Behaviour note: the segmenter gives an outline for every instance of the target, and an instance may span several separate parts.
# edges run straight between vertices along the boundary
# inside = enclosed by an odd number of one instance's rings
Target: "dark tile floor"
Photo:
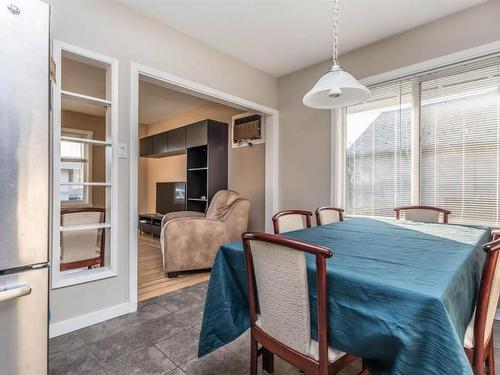
[[[230,344],[200,359],[196,358],[199,335],[207,283],[200,284],[139,303],[138,312],[120,317],[55,338],[50,340],[50,358],[49,363],[50,375],[80,375],[84,374],[101,375],[127,374],[154,375],[158,374],[171,375],[242,375],[248,373],[249,361],[249,335],[245,334]],[[275,375],[297,375],[299,371],[276,357],[275,362]],[[500,323],[494,327],[497,333],[495,343],[497,358],[500,358]],[[355,375],[359,369],[359,363],[343,370],[342,375]],[[500,371],[498,364],[495,370]]]

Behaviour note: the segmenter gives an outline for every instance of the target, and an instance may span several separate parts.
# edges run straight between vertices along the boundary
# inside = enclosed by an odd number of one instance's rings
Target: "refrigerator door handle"
[[[31,294],[31,288],[28,284],[25,284],[17,286],[16,287],[0,291],[0,302],[11,300],[17,298]]]

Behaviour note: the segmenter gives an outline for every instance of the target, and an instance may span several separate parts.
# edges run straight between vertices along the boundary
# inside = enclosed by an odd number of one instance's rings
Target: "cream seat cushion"
[[[339,351],[336,350],[330,347],[328,347],[328,358],[329,362],[333,363],[334,362],[345,355],[346,355],[346,353]],[[311,340],[310,349],[310,354],[315,360],[319,360],[319,344],[317,341]]]
[[[440,217],[440,213],[439,211],[424,209],[409,209],[404,211],[405,220],[428,223],[439,223]]]
[[[494,320],[499,299],[500,291],[500,268],[497,263],[495,270],[491,289],[489,298],[485,324],[484,345],[488,342],[492,333]],[[475,310],[468,326],[466,332],[464,339],[464,347],[470,349],[474,348],[474,327],[476,310]],[[500,256],[497,261],[500,261]]]
[[[326,209],[319,211],[319,215],[321,222],[323,225],[328,224],[335,223],[340,221],[340,216],[339,212],[335,210]]]
[[[312,340],[310,341],[309,350],[309,355],[316,360],[319,360],[319,344],[316,340]],[[328,347],[328,358],[329,362],[333,363],[334,362],[343,356],[347,354],[346,353],[339,351],[336,350],[330,347]],[[257,317],[256,325],[260,328],[262,329],[262,325],[260,316]]]
[[[68,263],[91,259],[99,257],[101,249],[98,245],[102,230],[96,228],[77,231],[67,231],[61,233],[61,254],[60,259],[62,263]],[[89,212],[81,211],[83,212],[75,212],[61,215],[61,224],[64,226],[77,225],[98,224],[103,221],[103,213],[91,211]]]
[[[474,331],[475,315],[475,311],[470,322],[466,330],[464,341],[464,347],[467,349],[473,349],[474,345],[473,346],[474,340]]]
[[[304,216],[299,214],[288,214],[278,218],[279,233],[283,233],[303,229],[305,229],[307,226],[304,219]]]

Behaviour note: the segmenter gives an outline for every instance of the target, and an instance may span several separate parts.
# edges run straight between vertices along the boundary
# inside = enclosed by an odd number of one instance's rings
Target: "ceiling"
[[[156,84],[141,78],[139,88],[139,122],[142,124],[151,124],[169,116],[185,112],[209,103],[207,100],[191,95],[172,90],[162,86],[157,83]]]
[[[278,77],[330,58],[332,24],[332,0],[128,0],[117,0],[137,12],[153,18],[271,75]],[[487,0],[339,0],[340,14],[340,52],[344,53],[479,4]]]
[[[141,77],[139,84],[139,120],[141,124],[148,124],[156,122],[168,116],[188,111],[209,103],[209,101],[199,97],[170,89],[167,85],[159,81],[146,77]],[[105,85],[101,84],[105,81],[105,72],[103,74],[96,68],[67,59],[63,59],[62,80],[64,82],[63,89],[69,91],[100,98],[105,98]],[[101,117],[105,117],[105,108],[104,106],[67,98],[63,96],[61,105],[63,110],[71,111]]]

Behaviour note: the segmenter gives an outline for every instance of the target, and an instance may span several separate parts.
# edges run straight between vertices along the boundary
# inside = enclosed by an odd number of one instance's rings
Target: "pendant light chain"
[[[338,66],[338,31],[339,17],[338,0],[333,0],[333,57],[333,66]]]
[[[362,102],[369,98],[370,94],[369,90],[361,84],[350,74],[342,69],[339,65],[339,47],[338,43],[339,15],[339,11],[338,0],[332,0],[333,4],[333,35],[332,54],[333,66],[323,75],[320,78],[310,91],[303,96],[303,104],[311,108],[325,109],[345,108]]]

